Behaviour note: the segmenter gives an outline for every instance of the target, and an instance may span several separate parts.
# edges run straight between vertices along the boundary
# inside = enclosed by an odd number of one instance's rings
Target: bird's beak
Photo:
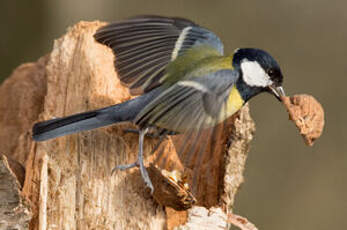
[[[282,101],[281,97],[285,96],[285,93],[282,86],[269,86],[270,92],[280,101]]]

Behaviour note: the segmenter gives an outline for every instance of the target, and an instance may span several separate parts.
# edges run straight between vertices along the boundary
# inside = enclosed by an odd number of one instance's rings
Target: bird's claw
[[[151,191],[151,195],[152,193],[153,195],[154,189],[153,185],[150,179],[147,171],[144,165],[143,160],[143,145],[144,137],[147,133],[148,132],[148,128],[147,128],[143,130],[139,130],[139,149],[137,161],[131,164],[125,165],[119,165],[112,169],[112,174],[117,170],[121,170],[121,171],[132,168],[137,167],[141,168],[140,169],[141,175],[147,187],[149,187]]]
[[[146,186],[151,190],[151,194],[153,194],[154,190],[154,189],[153,185],[150,179],[147,171],[144,165],[139,162],[139,160],[138,160],[135,162],[130,164],[122,165],[118,165],[113,168],[111,172],[111,176],[112,175],[118,170],[122,171],[130,169],[135,167],[140,168],[141,175],[144,181]]]
[[[137,161],[135,162],[130,164],[122,165],[118,165],[113,168],[111,172],[111,175],[113,175],[117,170],[124,171],[128,169],[134,168],[135,167],[139,167],[139,162]]]
[[[153,194],[154,190],[154,188],[150,178],[146,169],[144,165],[143,166],[143,162],[140,162],[139,166],[141,174],[142,177],[144,181],[146,186],[151,190],[151,195]]]

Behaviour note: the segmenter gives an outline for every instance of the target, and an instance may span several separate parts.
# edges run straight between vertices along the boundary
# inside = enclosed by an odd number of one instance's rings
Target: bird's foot
[[[151,191],[151,194],[153,194],[154,190],[154,188],[147,171],[144,165],[143,160],[143,148],[144,136],[148,133],[149,129],[150,128],[144,128],[146,129],[136,130],[135,132],[137,132],[139,133],[139,150],[138,154],[137,161],[131,164],[125,165],[120,165],[113,168],[112,173],[116,171],[117,170],[124,170],[136,167],[139,167],[140,169],[141,175],[147,187],[149,187]],[[132,132],[134,132],[135,131],[131,131]]]
[[[151,191],[150,193],[153,194],[154,190],[154,188],[150,178],[146,169],[142,161],[140,161],[139,164],[141,175],[146,185]]]
[[[141,175],[147,187],[151,190],[151,194],[153,194],[154,190],[154,188],[147,171],[143,163],[144,162],[139,160],[139,158],[136,162],[129,164],[123,165],[119,165],[113,168],[111,174],[112,175],[118,170],[122,171],[130,169],[135,167],[140,169]]]
[[[120,171],[124,171],[128,169],[134,168],[135,167],[139,167],[139,165],[138,161],[135,162],[130,164],[122,165],[118,165],[113,168],[111,172],[111,174],[112,176],[114,172],[115,174],[115,171],[120,170]]]

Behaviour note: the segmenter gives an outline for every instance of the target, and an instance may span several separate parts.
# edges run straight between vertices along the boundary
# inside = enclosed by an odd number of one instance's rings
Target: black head
[[[259,49],[247,48],[237,49],[234,54],[233,59],[233,67],[239,71],[242,77],[240,79],[244,85],[243,88],[248,87],[250,92],[254,95],[249,95],[250,98],[255,95],[260,92],[268,91],[275,95],[280,100],[280,96],[284,96],[284,92],[282,87],[283,77],[279,65],[271,55],[264,51]]]

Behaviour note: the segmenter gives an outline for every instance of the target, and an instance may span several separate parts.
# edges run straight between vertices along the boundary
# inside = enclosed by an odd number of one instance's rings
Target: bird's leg
[[[154,127],[149,127],[147,133],[144,135],[147,137],[153,138],[157,138],[161,136],[160,130],[158,128]],[[127,128],[129,129],[124,129],[123,132],[128,133],[132,133],[139,134],[141,130],[137,129]]]
[[[136,167],[139,167],[139,162],[137,159],[136,162],[130,164],[122,165],[115,166],[112,170],[112,174],[117,170],[123,171],[129,169]],[[167,134],[164,134],[159,136],[159,139],[155,146],[153,148],[150,154],[149,155],[153,154],[159,147],[163,141],[167,138]]]
[[[147,171],[144,165],[143,160],[143,147],[144,137],[147,132],[148,132],[148,128],[143,129],[145,130],[140,130],[139,137],[139,145],[138,160],[137,160],[139,164],[141,174],[144,181],[148,188],[149,187],[151,191],[151,195],[152,193],[153,195],[154,189],[153,185],[150,179]]]
[[[126,128],[128,129],[123,129],[123,132],[128,133],[134,133],[139,134],[139,129],[138,129]]]
[[[120,170],[122,171],[136,167],[140,166],[139,165],[138,160],[135,162],[130,164],[122,165],[118,165],[113,168],[111,173],[113,176],[113,174],[116,170]]]
[[[112,174],[117,170],[124,170],[129,169],[135,167],[139,167],[140,169],[141,175],[146,185],[147,186],[151,189],[151,193],[153,193],[154,189],[153,186],[143,162],[143,146],[144,138],[147,132],[148,132],[148,128],[147,128],[139,130],[139,145],[138,156],[137,161],[131,164],[125,165],[119,165],[113,168],[112,170]]]
[[[153,154],[159,147],[164,140],[166,139],[168,134],[166,133],[161,134],[157,133],[148,133],[148,131],[145,135],[146,137],[157,138],[159,137],[159,139],[157,143],[154,147],[149,155]],[[112,171],[112,175],[116,170],[120,170],[122,171],[136,167],[139,167],[139,163],[137,159],[136,162],[129,164],[123,165],[119,165],[113,168]],[[124,132],[131,133],[135,133],[139,134],[141,130],[137,129],[125,129]]]

